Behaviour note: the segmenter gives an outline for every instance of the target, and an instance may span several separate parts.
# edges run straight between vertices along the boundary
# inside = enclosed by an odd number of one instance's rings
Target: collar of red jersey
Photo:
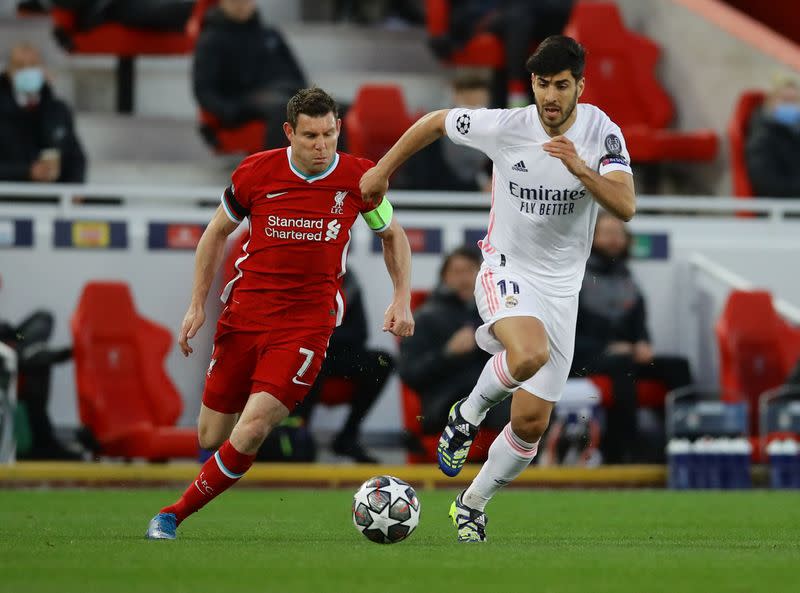
[[[310,176],[305,175],[298,169],[294,165],[291,158],[292,153],[291,151],[291,147],[287,147],[286,151],[288,163],[291,170],[295,175],[307,182],[312,183],[328,176],[335,170],[339,162],[340,156],[338,152],[336,153],[332,162],[324,171],[316,175]]]

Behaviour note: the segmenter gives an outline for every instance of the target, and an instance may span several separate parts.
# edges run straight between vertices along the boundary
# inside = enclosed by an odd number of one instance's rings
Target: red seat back
[[[139,315],[134,306],[127,284],[115,282],[90,282],[85,286],[71,321],[79,407],[81,420],[101,443],[121,437],[143,427],[173,426],[183,410],[181,397],[164,368],[164,359],[171,346],[171,332]]]
[[[761,106],[765,98],[765,92],[753,90],[742,93],[738,100],[728,126],[728,133],[730,144],[730,152],[733,194],[737,197],[753,197],[754,193],[748,172],[745,156],[745,149],[750,120],[755,110]]]
[[[376,161],[380,159],[413,122],[412,118],[408,113],[400,87],[396,85],[375,85],[369,84],[361,87],[358,91],[353,103],[344,120],[346,128],[349,153]]]
[[[233,128],[223,127],[218,118],[209,112],[201,109],[199,113],[200,124],[209,131],[209,139],[213,144],[214,151],[219,154],[232,154],[243,153],[248,155],[264,150],[266,130],[266,123],[262,120],[252,120]]]
[[[765,391],[784,383],[798,353],[798,340],[794,336],[797,332],[791,329],[778,315],[773,307],[771,295],[765,291],[732,291],[715,329],[719,345],[721,386],[724,400],[733,401],[743,398],[750,403],[751,434],[758,434],[758,397]]]
[[[74,13],[67,9],[52,7],[51,14],[54,28],[69,39],[71,53],[106,55],[113,55],[123,57],[131,57],[141,55],[178,55],[190,53],[193,49],[201,28],[203,19],[209,8],[216,4],[218,0],[196,0],[192,13],[182,32],[168,32],[130,28],[114,22],[102,24],[85,31],[79,31]]]
[[[636,125],[656,129],[666,128],[674,117],[672,101],[654,75],[660,52],[658,46],[650,40],[625,28],[619,10],[615,4],[607,2],[579,2],[573,9],[565,34],[578,40],[587,50],[586,71],[586,86],[581,101],[596,105],[608,113],[623,130]]]

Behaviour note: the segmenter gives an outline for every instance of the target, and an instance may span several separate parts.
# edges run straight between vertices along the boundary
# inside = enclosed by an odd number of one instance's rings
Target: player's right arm
[[[194,337],[205,321],[204,307],[211,285],[223,258],[225,244],[229,235],[238,227],[239,223],[232,220],[221,204],[205,230],[199,242],[196,250],[194,276],[192,290],[191,302],[182,323],[179,339],[179,345],[185,357],[193,352],[187,341]]]
[[[388,192],[388,180],[395,170],[414,154],[423,148],[446,134],[445,120],[450,110],[444,109],[431,112],[422,117],[410,127],[378,162],[376,166],[366,172],[361,178],[360,187],[362,197],[365,201],[376,202]]]

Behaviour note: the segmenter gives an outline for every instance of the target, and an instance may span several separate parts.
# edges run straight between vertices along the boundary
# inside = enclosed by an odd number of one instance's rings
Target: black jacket
[[[756,195],[767,197],[800,197],[800,166],[798,166],[798,155],[800,155],[800,129],[792,129],[774,121],[762,112],[757,112],[751,121],[745,150],[748,173]]]
[[[286,93],[287,99],[301,88],[307,86],[302,70],[280,32],[261,23],[257,12],[248,22],[238,23],[230,20],[218,8],[207,14],[196,48],[193,69],[194,94],[201,107],[215,115],[226,125],[235,125],[258,116],[248,105],[247,95],[257,91],[277,89]]]
[[[30,166],[38,159],[42,149],[55,148],[61,150],[61,175],[57,182],[84,182],[86,168],[86,161],[83,151],[75,133],[72,115],[68,106],[62,101],[55,97],[49,85],[45,84],[40,93],[40,102],[37,107],[30,110],[20,107],[16,101],[11,80],[7,74],[0,75],[0,181],[30,181]]]
[[[445,345],[455,332],[466,325],[476,327],[482,323],[473,302],[466,304],[450,291],[440,286],[415,313],[415,331],[413,336],[403,339],[400,346],[400,358],[398,369],[400,376],[405,383],[418,392],[422,400],[423,428],[425,432],[441,431],[449,408],[455,401],[466,396],[473,388],[490,355],[477,348],[470,353],[459,355],[452,355],[445,352]]]
[[[366,315],[360,286],[353,272],[349,271],[344,277],[342,286],[346,307],[342,323],[333,332],[330,339],[328,351],[337,350],[343,350],[356,351],[365,349],[368,337],[368,331]]]
[[[646,313],[644,299],[630,272],[625,259],[611,260],[597,253],[592,253],[587,262],[586,271],[579,297],[579,306],[577,319],[575,353],[572,368],[579,371],[601,356],[612,342],[629,342],[650,341],[646,323]]]

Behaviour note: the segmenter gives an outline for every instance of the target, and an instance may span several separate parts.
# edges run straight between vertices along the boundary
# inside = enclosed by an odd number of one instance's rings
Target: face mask
[[[42,69],[38,67],[28,67],[19,70],[13,74],[13,82],[16,92],[23,94],[35,94],[39,93],[44,83],[44,74]]]
[[[800,104],[792,103],[779,103],[774,107],[772,115],[774,120],[778,123],[790,127],[800,126]]]

